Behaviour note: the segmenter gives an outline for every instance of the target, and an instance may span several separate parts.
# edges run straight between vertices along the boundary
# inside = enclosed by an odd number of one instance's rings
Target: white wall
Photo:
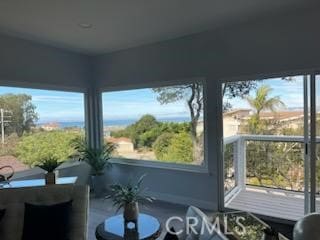
[[[219,140],[222,135],[220,106],[221,102],[219,82],[223,79],[230,79],[237,76],[269,76],[275,73],[299,71],[305,69],[316,68],[320,67],[320,32],[316,30],[320,18],[319,12],[309,12],[303,13],[299,12],[290,16],[284,15],[277,18],[273,16],[267,19],[258,19],[250,23],[202,33],[177,39],[121,51],[96,57],[94,64],[94,71],[97,84],[101,89],[140,86],[146,86],[155,82],[181,79],[195,77],[205,77],[207,81],[207,115],[206,124],[209,173],[195,173],[172,170],[122,165],[117,165],[108,173],[110,180],[122,180],[145,173],[147,173],[146,186],[153,192],[157,192],[160,199],[166,199],[216,209],[222,199],[219,181],[222,175],[217,173],[221,167],[221,161]]]
[[[105,87],[139,83],[143,83],[201,76],[212,76],[216,80],[220,78],[236,77],[246,75],[265,74],[276,73],[285,71],[315,68],[319,67],[319,60],[320,50],[319,45],[320,33],[317,29],[317,23],[320,19],[319,11],[303,13],[297,13],[292,16],[283,15],[279,18],[261,19],[251,23],[193,35],[177,39],[103,55],[95,58],[96,78],[101,87]]]
[[[91,70],[90,59],[86,56],[55,48],[8,36],[0,35],[0,85],[23,85],[27,87],[54,87],[59,86],[68,89],[82,90],[86,89],[91,80]]]

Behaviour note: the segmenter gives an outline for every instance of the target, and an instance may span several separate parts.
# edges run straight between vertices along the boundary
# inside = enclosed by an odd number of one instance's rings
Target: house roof
[[[283,111],[281,112],[262,112],[260,113],[260,117],[263,119],[272,119],[280,121],[287,120],[292,120],[300,118],[303,118],[304,114],[302,111]]]
[[[248,115],[250,113],[251,109],[236,109],[223,113],[223,116],[230,116],[240,114],[246,114]]]
[[[273,112],[267,111],[269,112],[261,112],[260,114],[260,118],[265,120],[270,119],[280,121],[285,121],[298,119],[303,118],[304,114],[303,111],[281,111]],[[247,119],[249,118],[251,114],[249,113],[253,110],[247,109],[236,109],[231,111],[230,111],[223,114],[224,117],[232,116],[236,116],[239,119]]]
[[[132,143],[131,139],[124,137],[115,138],[113,137],[108,137],[106,140],[109,142],[114,143],[118,143],[123,142],[128,143]]]

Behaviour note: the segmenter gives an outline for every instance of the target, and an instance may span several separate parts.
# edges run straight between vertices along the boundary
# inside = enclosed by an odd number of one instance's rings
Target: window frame
[[[90,118],[89,113],[89,111],[87,111],[87,100],[89,92],[88,89],[78,87],[74,87],[66,86],[58,87],[55,85],[49,84],[33,83],[27,82],[23,82],[0,80],[0,88],[3,87],[7,87],[25,89],[34,90],[47,91],[51,91],[71,93],[77,93],[82,94],[83,103],[84,123],[84,127],[85,137],[89,136],[89,133],[88,118]],[[35,174],[33,173],[34,169],[38,169],[35,167],[33,167],[27,170],[17,172],[14,174],[21,173],[18,178],[24,177],[27,176]]]
[[[225,206],[225,205],[224,174],[224,153],[223,148],[224,144],[223,127],[223,99],[222,90],[223,84],[233,82],[239,82],[257,80],[261,80],[273,78],[280,78],[284,76],[288,77],[300,75],[310,75],[314,74],[315,75],[320,74],[319,68],[311,68],[309,69],[293,70],[272,72],[268,73],[260,73],[236,76],[224,77],[218,79],[219,83],[218,82],[219,100],[218,98],[219,104],[219,108],[217,113],[219,116],[219,124],[222,128],[217,137],[218,137],[221,143],[221,150],[217,154],[217,158],[219,162],[218,174],[219,184],[219,198],[218,207],[220,211],[228,211],[231,209]],[[233,189],[237,191],[239,189]]]
[[[207,85],[206,78],[202,77],[195,77],[191,78],[188,78],[177,80],[166,81],[149,83],[135,84],[131,84],[118,86],[102,87],[99,90],[99,95],[101,99],[101,111],[102,118],[100,118],[101,124],[103,127],[103,93],[118,91],[125,91],[143,89],[147,88],[164,87],[180,85],[196,82],[202,83],[203,88],[203,104],[204,144],[204,154],[203,163],[200,165],[177,163],[164,162],[152,160],[143,160],[127,158],[111,158],[110,161],[111,163],[116,164],[132,166],[141,167],[147,167],[159,169],[163,169],[183,171],[189,172],[204,173],[209,173],[208,162],[208,147],[207,116]],[[100,130],[103,131],[103,128]]]

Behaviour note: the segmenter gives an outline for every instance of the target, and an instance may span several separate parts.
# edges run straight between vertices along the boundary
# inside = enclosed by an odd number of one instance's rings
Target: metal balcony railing
[[[303,191],[304,187],[304,153],[305,141],[303,136],[290,136],[268,135],[237,135],[224,138],[224,167],[225,193],[227,194],[236,188],[244,189],[246,185],[250,185],[274,188],[292,191]],[[317,138],[317,143],[320,143],[320,138]]]

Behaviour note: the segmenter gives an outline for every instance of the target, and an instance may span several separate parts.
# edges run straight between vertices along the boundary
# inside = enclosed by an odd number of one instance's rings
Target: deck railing
[[[281,189],[295,191],[303,191],[304,187],[304,173],[303,169],[304,161],[304,153],[305,141],[303,136],[290,136],[268,135],[237,135],[224,138],[224,144],[225,188],[226,194],[236,187],[242,189],[247,185],[251,185],[276,188]],[[320,138],[317,138],[317,143],[320,143]]]

